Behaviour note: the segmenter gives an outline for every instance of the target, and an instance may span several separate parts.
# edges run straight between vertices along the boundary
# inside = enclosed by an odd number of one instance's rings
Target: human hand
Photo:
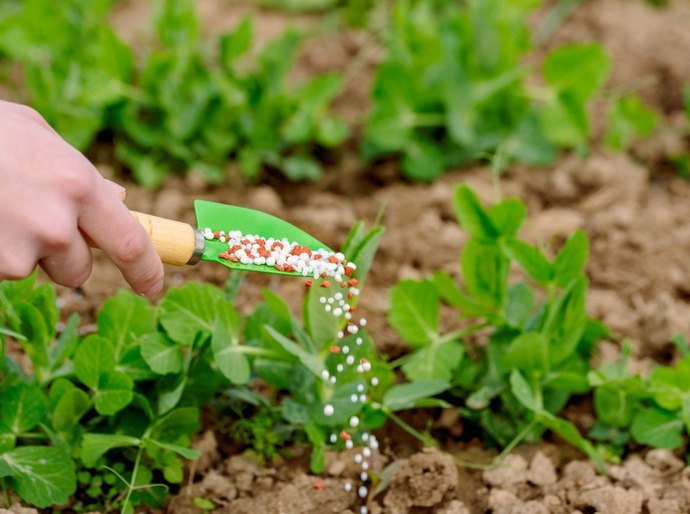
[[[115,263],[134,290],[147,296],[155,296],[163,287],[163,267],[148,235],[122,202],[125,189],[105,179],[85,157],[60,137],[37,112],[25,106],[0,100],[0,280],[25,278],[39,264],[56,283],[74,288],[84,283],[91,273],[92,255],[87,243],[87,237]]]

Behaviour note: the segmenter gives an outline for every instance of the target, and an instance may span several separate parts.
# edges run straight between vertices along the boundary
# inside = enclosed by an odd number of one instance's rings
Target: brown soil
[[[629,157],[598,152],[585,159],[567,157],[551,170],[514,169],[501,180],[502,195],[522,197],[531,213],[523,234],[546,249],[557,248],[573,229],[584,228],[591,240],[589,311],[613,328],[616,340],[629,337],[635,344],[634,366],[644,374],[655,361],[670,357],[669,337],[678,333],[690,339],[690,184],[674,177],[654,173]],[[237,182],[207,190],[193,173],[186,179],[170,179],[159,192],[149,192],[127,182],[129,208],[194,223],[192,200],[202,198],[261,209],[278,215],[306,229],[331,246],[339,247],[355,220],[373,221],[382,208],[386,233],[361,301],[362,312],[380,349],[394,357],[406,349],[387,324],[388,288],[401,278],[422,278],[439,269],[457,274],[458,256],[466,237],[455,222],[451,201],[453,186],[466,181],[489,203],[497,197],[488,169],[482,168],[450,173],[431,186],[398,182],[394,165],[384,164],[373,170],[361,170],[353,152],[346,151],[319,184],[287,185],[272,178],[252,188]],[[690,512],[690,469],[673,454],[660,450],[633,454],[601,476],[568,447],[557,443],[521,447],[490,472],[470,471],[457,461],[485,462],[493,455],[477,446],[448,442],[443,452],[425,450],[394,432],[381,434],[381,453],[376,456],[381,483],[367,496],[370,513],[448,514],[635,513],[666,514]],[[359,513],[362,503],[355,490],[345,491],[344,482],[358,478],[351,451],[329,455],[324,477],[310,476],[305,449],[292,448],[292,457],[261,465],[248,455],[223,455],[212,431],[205,434],[196,443],[203,457],[190,468],[190,481],[171,502],[167,511],[184,514],[202,512],[192,504],[197,495],[215,502],[218,513]],[[599,0],[584,2],[554,37],[556,42],[601,40],[614,55],[613,85],[642,91],[648,101],[664,109],[671,124],[679,107],[679,84],[690,83],[690,6],[683,0],[672,1],[667,9],[655,10],[641,1]],[[381,56],[364,33],[324,34],[309,44],[299,59],[301,68],[321,71],[342,69],[357,59],[357,74],[351,73],[338,107],[349,120],[360,120],[371,78],[370,67]],[[59,289],[64,316],[78,311],[89,326],[99,305],[119,287],[128,287],[112,264],[101,255],[95,255],[93,275],[80,290]],[[302,281],[257,275],[247,276],[237,305],[248,310],[258,301],[261,287],[269,287],[299,306]],[[240,13],[257,9],[249,2],[200,2],[207,32],[232,26]],[[129,41],[146,41],[141,2],[125,1],[118,8],[114,20]],[[228,270],[208,263],[192,268],[167,268],[168,287],[190,279],[223,285]],[[285,15],[262,11],[257,31],[265,40],[278,34],[286,24]],[[655,155],[683,142],[674,137],[652,141],[646,155]],[[462,432],[462,421],[456,417],[443,421],[452,437]],[[617,344],[602,345],[602,358],[616,358]],[[311,26],[312,16],[293,18],[303,26]],[[114,173],[105,163],[100,168],[109,177]]]

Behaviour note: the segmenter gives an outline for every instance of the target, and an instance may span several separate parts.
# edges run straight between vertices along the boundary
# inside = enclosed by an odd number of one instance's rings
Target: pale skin
[[[23,105],[0,101],[0,279],[20,279],[30,275],[38,264],[54,282],[69,287],[78,287],[86,281],[92,271],[92,254],[87,241],[99,248],[112,260],[135,291],[149,297],[156,296],[163,288],[163,267],[148,235],[123,204],[125,189],[104,178],[84,156],[62,139],[36,111]]]

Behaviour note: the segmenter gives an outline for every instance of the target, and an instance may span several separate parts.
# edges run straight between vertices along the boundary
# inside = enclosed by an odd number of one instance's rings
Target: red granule
[[[325,288],[327,288],[331,286],[331,283],[329,281],[325,280],[321,283],[320,287]]]

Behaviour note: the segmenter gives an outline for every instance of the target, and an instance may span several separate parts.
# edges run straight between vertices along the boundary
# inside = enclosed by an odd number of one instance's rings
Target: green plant
[[[672,366],[658,365],[646,380],[628,371],[629,348],[625,347],[621,359],[617,362],[604,364],[598,370],[590,372],[589,380],[594,388],[595,412],[597,416],[597,421],[590,435],[605,444],[612,454],[620,454],[630,440],[650,447],[676,449],[682,447],[684,434],[690,433],[690,412],[687,407],[690,401],[690,388],[687,381],[690,376],[690,347],[682,336],[674,336],[673,341],[681,356],[680,360]]]
[[[355,416],[358,420],[357,431],[368,431],[381,425],[387,419],[371,406],[372,401],[382,397],[393,378],[386,364],[381,358],[367,335],[362,332],[338,338],[338,332],[343,329],[344,323],[331,313],[325,311],[319,298],[331,295],[337,286],[319,287],[316,280],[303,300],[301,322],[281,299],[267,289],[263,291],[264,300],[246,320],[245,337],[248,346],[256,347],[265,352],[254,360],[254,372],[274,388],[283,421],[290,425],[295,440],[308,439],[313,447],[311,465],[313,472],[323,471],[326,443],[330,434],[339,432]],[[358,266],[352,277],[362,285],[379,244],[383,229],[379,226],[367,232],[363,223],[359,223],[351,231],[342,250],[348,261]],[[371,371],[364,374],[357,371],[354,365],[343,366],[346,356],[340,349],[348,347],[347,354],[353,363],[366,359],[371,365]],[[366,401],[351,401],[352,395],[359,395],[368,389]],[[377,376],[377,385],[370,388],[366,377]],[[337,382],[328,379],[337,377]],[[326,411],[329,405],[333,412]]]
[[[546,428],[553,431],[601,464],[601,457],[573,424],[557,416],[571,397],[588,391],[588,360],[595,341],[607,333],[605,327],[585,314],[587,281],[583,273],[588,251],[587,238],[582,231],[575,232],[551,261],[539,250],[519,238],[518,233],[526,214],[524,204],[519,199],[507,199],[486,210],[468,186],[458,186],[454,196],[455,211],[461,225],[470,237],[462,250],[460,264],[463,287],[459,287],[449,274],[438,273],[430,280],[401,282],[391,290],[390,323],[414,350],[396,363],[412,383],[433,377],[447,379],[448,385],[444,400],[457,405],[467,420],[481,427],[488,440],[509,449],[525,438],[536,440]],[[442,301],[459,310],[464,328],[444,334],[439,324],[439,310]],[[514,283],[508,278],[512,262],[520,267],[528,280]],[[482,333],[486,343],[473,342],[470,335]]]
[[[652,133],[658,124],[659,114],[652,109],[645,106],[639,96],[633,94],[619,97],[613,101],[609,111],[607,130],[605,140],[608,147],[615,150],[624,151],[628,150],[635,141]]]
[[[193,459],[198,454],[189,447],[191,437],[199,428],[199,406],[210,401],[219,389],[249,380],[249,366],[245,356],[251,349],[240,346],[240,319],[221,289],[195,283],[169,291],[156,308],[143,298],[123,291],[105,302],[98,315],[97,332],[81,338],[75,334],[80,319],[72,315],[59,337],[55,337],[58,317],[55,290],[45,283],[34,287],[35,276],[20,282],[0,282],[0,313],[8,329],[2,333],[18,337],[33,367],[26,375],[11,357],[2,355],[3,380],[0,384],[0,477],[28,502],[41,507],[64,503],[75,492],[79,476],[81,503],[129,512],[138,504],[162,505],[168,484],[179,484],[183,478],[183,459]]]
[[[395,8],[388,40],[388,55],[377,71],[372,95],[373,107],[367,122],[363,153],[368,158],[401,154],[403,174],[415,180],[433,180],[446,168],[459,165],[492,153],[502,144],[509,156],[530,162],[549,162],[554,156],[554,151],[541,135],[523,84],[524,71],[519,61],[530,46],[525,23],[526,16],[539,4],[530,0],[516,2],[495,0],[490,2],[471,1],[460,7],[452,3],[401,1]]]
[[[316,179],[321,173],[321,166],[312,155],[316,149],[336,147],[348,136],[345,124],[328,113],[329,106],[340,87],[340,79],[335,75],[322,75],[289,90],[285,80],[291,69],[300,40],[296,32],[289,30],[281,37],[269,43],[258,56],[250,55],[253,45],[253,29],[249,19],[242,20],[234,31],[223,35],[212,49],[201,39],[194,1],[160,0],[157,4],[156,26],[160,47],[149,55],[136,80],[137,91],[118,114],[117,154],[132,170],[137,180],[147,186],[156,186],[173,170],[196,170],[212,183],[226,178],[228,157],[237,159],[241,171],[247,178],[256,178],[266,166],[281,171],[292,180]]]
[[[112,108],[122,101],[127,92],[132,68],[132,57],[129,48],[120,41],[106,22],[112,0],[68,0],[57,2],[46,0],[28,0],[7,5],[0,12],[0,53],[21,64],[23,72],[23,84],[28,93],[28,100],[65,139],[80,150],[85,150],[101,130],[110,124],[109,118]]]

